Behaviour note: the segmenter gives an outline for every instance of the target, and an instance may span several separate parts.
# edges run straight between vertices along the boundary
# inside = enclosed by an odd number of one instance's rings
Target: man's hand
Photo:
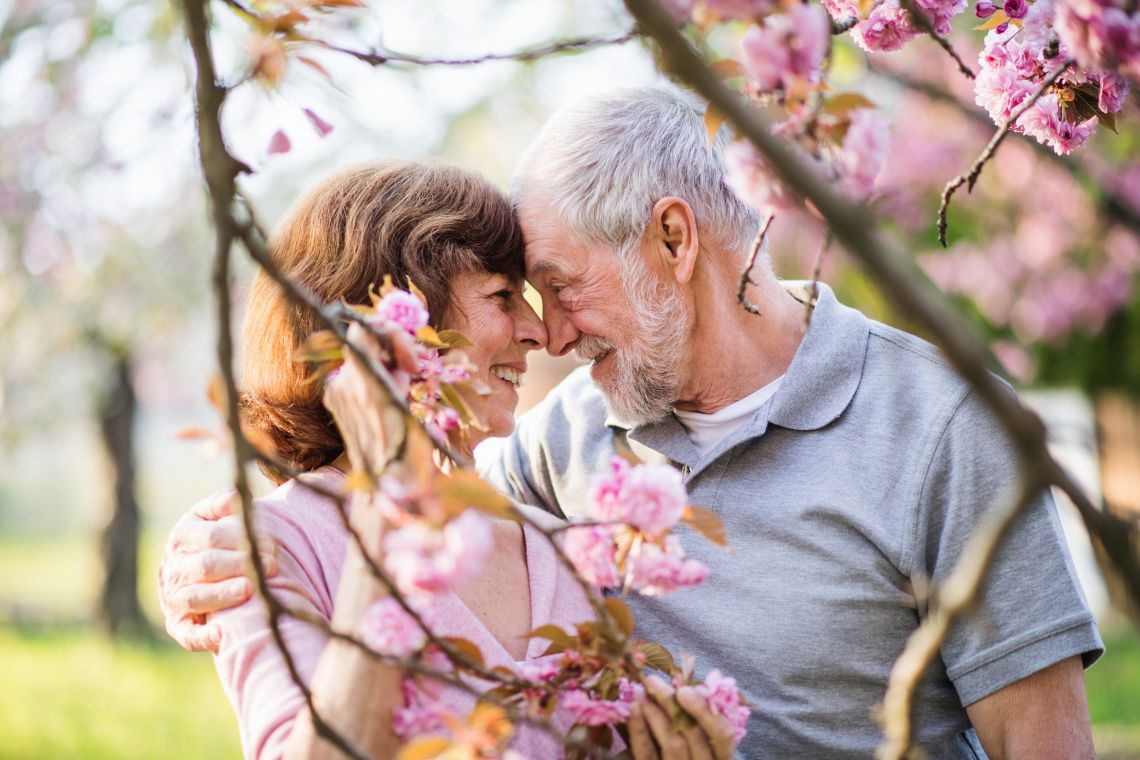
[[[168,539],[159,571],[158,588],[160,606],[164,614],[166,631],[181,646],[190,651],[216,651],[220,643],[221,630],[206,620],[206,614],[236,606],[247,600],[252,594],[252,571],[235,492],[230,489],[218,492],[196,503],[175,525]],[[263,565],[270,576],[277,571],[270,542],[261,548]]]
[[[1093,746],[1081,657],[1072,657],[1054,664],[977,701],[966,708],[969,717],[988,756],[993,760],[1095,760],[1095,751]]]
[[[731,760],[735,747],[734,729],[726,718],[713,712],[704,698],[692,686],[683,686],[676,690],[657,678],[651,677],[646,680],[647,693],[635,701],[629,722],[630,748],[635,760]],[[695,722],[684,728],[675,728],[669,714],[678,706]]]

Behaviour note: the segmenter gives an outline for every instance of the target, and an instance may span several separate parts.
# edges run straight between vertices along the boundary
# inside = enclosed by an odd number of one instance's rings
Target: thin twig
[[[761,315],[760,309],[748,300],[746,291],[749,284],[755,285],[760,284],[752,279],[751,274],[762,249],[770,226],[775,216],[773,211],[764,219],[758,232],[753,242],[748,260],[739,278],[737,293],[737,301],[748,312],[757,316]]]
[[[929,35],[938,45],[944,49],[957,65],[959,70],[963,75],[972,80],[976,78],[976,74],[963,60],[944,36],[937,32],[929,18],[916,7],[913,0],[901,0],[902,6],[909,12],[911,19]]]
[[[947,211],[953,194],[963,184],[967,184],[967,191],[971,192],[985,164],[994,154],[1015,123],[1056,81],[1074,63],[1069,60],[1064,62],[1044,79],[1036,91],[1025,100],[1002,122],[992,138],[967,172],[959,175],[947,183],[942,193],[938,215],[938,238],[943,247],[947,247]]]
[[[811,295],[805,307],[803,326],[805,333],[810,326],[812,316],[819,297],[819,281],[823,262],[826,254],[829,249],[832,237],[831,229],[825,227],[813,269],[811,284]]]
[[[599,47],[621,45],[640,36],[641,32],[635,28],[622,34],[602,37],[582,37],[558,41],[538,47],[506,53],[491,53],[465,58],[427,58],[380,50],[360,51],[323,42],[317,41],[320,46],[331,51],[347,55],[374,67],[389,64],[401,64],[415,66],[467,66],[496,61],[506,61],[527,62],[560,53],[586,50]]]

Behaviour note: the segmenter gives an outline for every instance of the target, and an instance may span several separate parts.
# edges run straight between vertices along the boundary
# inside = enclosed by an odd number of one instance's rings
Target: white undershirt
[[[750,421],[757,411],[776,393],[785,375],[781,376],[749,395],[716,412],[709,414],[674,409],[674,414],[685,430],[702,457],[739,428]]]

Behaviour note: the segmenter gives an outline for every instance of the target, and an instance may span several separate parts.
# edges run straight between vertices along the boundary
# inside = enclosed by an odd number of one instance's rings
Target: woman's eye
[[[514,291],[509,289],[504,289],[494,293],[493,297],[499,298],[503,300],[508,301],[514,296]]]

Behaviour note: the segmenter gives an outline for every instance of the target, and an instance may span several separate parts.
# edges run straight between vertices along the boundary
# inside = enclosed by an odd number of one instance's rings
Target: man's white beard
[[[614,351],[615,377],[599,384],[610,412],[625,423],[642,425],[660,421],[669,415],[680,391],[680,374],[682,355],[689,322],[683,299],[675,287],[651,295],[645,285],[649,272],[630,272],[628,279],[630,298],[635,311],[637,343],[627,348],[619,348],[607,341],[592,337],[585,337],[576,348],[580,357],[591,360],[609,350]]]

